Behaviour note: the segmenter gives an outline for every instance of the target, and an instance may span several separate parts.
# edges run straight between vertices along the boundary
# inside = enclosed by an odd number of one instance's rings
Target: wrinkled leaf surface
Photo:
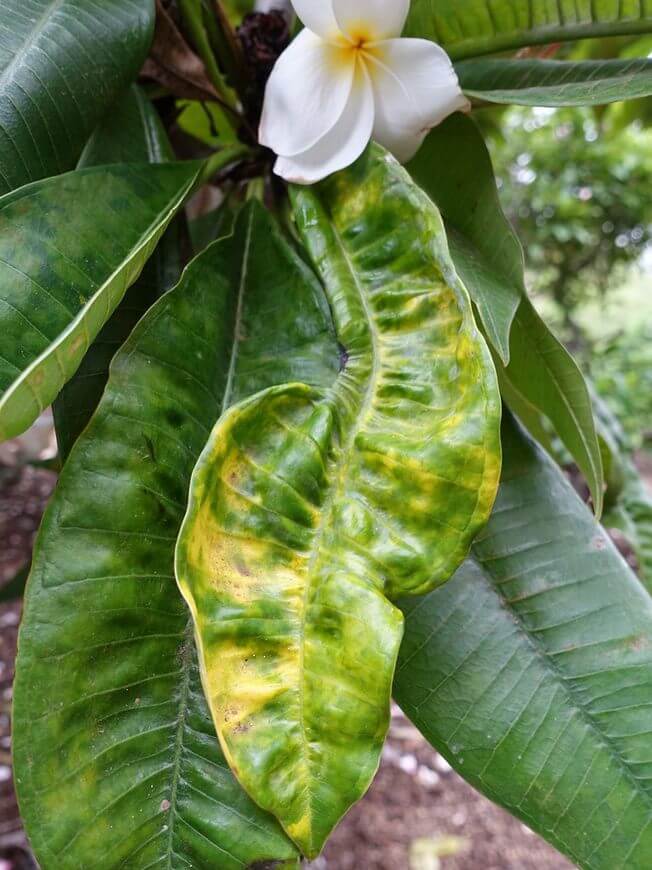
[[[375,147],[353,168],[316,189],[293,190],[297,227],[325,285],[341,347],[342,371],[332,391],[323,392],[299,383],[274,388],[233,408],[218,422],[193,478],[190,505],[177,550],[177,577],[194,615],[205,689],[227,758],[245,788],[261,806],[272,811],[307,856],[317,855],[334,825],[367,788],[376,771],[388,724],[391,682],[402,631],[401,615],[388,599],[443,583],[464,559],[474,535],[486,521],[494,500],[500,466],[499,397],[489,353],[474,323],[469,299],[452,268],[438,211],[393,159]]]

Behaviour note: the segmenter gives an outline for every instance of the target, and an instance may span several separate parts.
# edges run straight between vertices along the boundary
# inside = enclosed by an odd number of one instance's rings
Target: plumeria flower
[[[403,163],[415,154],[429,131],[452,113],[469,108],[448,55],[440,46],[424,39],[400,38],[409,10],[411,0],[292,0],[296,13],[306,26],[277,62],[267,85],[259,140],[278,155],[274,171],[288,181],[308,185],[352,164],[363,152],[371,137],[389,150]]]

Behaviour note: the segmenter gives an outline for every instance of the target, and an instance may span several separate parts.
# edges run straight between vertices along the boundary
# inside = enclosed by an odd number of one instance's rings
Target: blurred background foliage
[[[652,448],[652,130],[652,100],[648,99],[595,108],[539,108],[481,109],[482,124],[490,142],[504,206],[523,243],[529,286],[538,308],[577,357],[600,396],[621,422],[629,449]],[[652,39],[591,40],[558,53],[558,57],[585,59],[593,57],[638,57],[652,54]]]

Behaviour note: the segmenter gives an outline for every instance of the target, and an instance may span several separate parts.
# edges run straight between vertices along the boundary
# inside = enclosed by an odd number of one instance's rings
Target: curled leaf
[[[194,615],[204,687],[225,753],[242,784],[260,805],[274,813],[307,856],[317,855],[340,816],[365,792],[376,771],[388,723],[391,684],[402,633],[401,613],[389,602],[398,594],[422,592],[444,582],[460,564],[491,510],[500,474],[500,401],[491,358],[473,320],[470,301],[451,264],[439,213],[392,158],[374,148],[356,167],[317,189],[293,192],[297,224],[308,251],[323,280],[342,349],[342,371],[333,388],[320,391],[298,383],[273,388],[233,408],[218,422],[194,475],[188,512],[177,546],[177,579]]]

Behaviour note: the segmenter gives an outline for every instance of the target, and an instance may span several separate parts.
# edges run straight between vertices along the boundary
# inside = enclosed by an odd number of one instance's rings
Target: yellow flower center
[[[371,57],[380,55],[380,51],[377,45],[379,38],[373,27],[364,21],[360,21],[349,27],[345,35],[339,34],[332,44],[334,65],[340,69],[345,68],[350,69],[351,64],[366,60]]]

